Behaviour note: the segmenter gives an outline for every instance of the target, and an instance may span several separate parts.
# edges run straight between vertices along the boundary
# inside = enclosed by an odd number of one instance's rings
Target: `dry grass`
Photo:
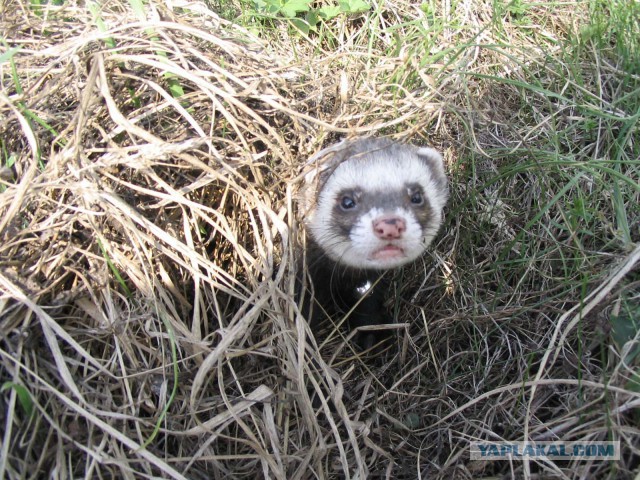
[[[0,58],[0,370],[1,478],[445,478],[635,478],[639,461],[638,317],[640,313],[640,210],[638,120],[640,78],[636,23],[589,3],[534,5],[518,11],[519,2],[404,3],[392,0],[367,13],[340,17],[307,38],[280,21],[261,22],[245,14],[245,28],[222,19],[199,3],[149,3],[141,19],[127,3],[107,2],[97,19],[82,3],[36,5],[10,0],[0,7],[0,26],[5,43]],[[376,355],[356,354],[341,335],[311,334],[292,299],[296,247],[302,239],[294,201],[307,157],[336,139],[352,134],[390,135],[443,150],[451,173],[452,193],[445,228],[429,256],[398,273],[390,305],[400,325],[395,347]],[[621,440],[622,461],[470,462],[469,441],[496,440]],[[227,3],[230,12],[242,12],[246,5]],[[323,399],[317,407],[309,400],[312,393]]]

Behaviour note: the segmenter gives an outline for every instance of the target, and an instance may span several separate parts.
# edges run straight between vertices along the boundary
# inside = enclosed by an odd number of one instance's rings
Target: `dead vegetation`
[[[529,36],[508,10],[497,21],[489,3],[427,13],[409,4],[389,2],[377,16],[344,18],[335,24],[333,45],[289,31],[284,21],[259,38],[196,3],[148,4],[144,22],[126,3],[108,2],[95,14],[79,3],[40,6],[10,1],[0,8],[3,39],[0,94],[0,289],[1,473],[6,478],[468,478],[633,478],[638,462],[637,327],[640,202],[637,128],[638,72],[629,72],[611,45],[561,45],[589,22],[586,7],[538,6],[528,11],[538,30]],[[448,163],[453,190],[445,228],[428,257],[397,274],[389,305],[401,327],[394,347],[376,355],[357,354],[337,333],[312,335],[292,299],[295,248],[302,237],[294,203],[303,164],[312,153],[344,135],[388,135],[441,149]],[[470,462],[469,441],[498,440],[621,440],[621,461]],[[421,37],[403,22],[408,16],[431,26]],[[612,334],[620,317],[632,325],[626,337]]]

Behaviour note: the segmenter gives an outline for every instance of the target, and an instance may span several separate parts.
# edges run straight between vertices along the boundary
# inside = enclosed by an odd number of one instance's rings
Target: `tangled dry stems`
[[[493,475],[566,478],[581,475],[630,477],[637,459],[636,392],[628,386],[635,373],[608,336],[608,319],[624,297],[637,298],[638,231],[625,242],[603,182],[617,131],[601,129],[595,136],[577,127],[592,101],[611,115],[629,115],[614,102],[622,71],[605,56],[578,100],[562,95],[565,70],[556,43],[576,27],[560,12],[537,7],[533,12],[550,45],[537,45],[519,29],[492,28],[489,2],[460,15],[461,31],[448,26],[437,34],[441,61],[423,65],[419,44],[388,54],[395,37],[384,29],[420,12],[409,4],[393,3],[378,18],[379,30],[361,19],[346,20],[336,31],[335,50],[303,40],[292,47],[292,36],[280,31],[281,44],[267,43],[196,4],[173,9],[153,4],[156,17],[142,23],[125,3],[106,6],[100,14],[110,30],[100,33],[86,7],[49,5],[40,13],[9,1],[2,22],[6,41],[23,49],[13,57],[22,92],[15,85],[7,62],[2,65],[1,130],[4,159],[14,155],[14,166],[4,169],[0,202],[1,380],[25,386],[37,410],[31,417],[23,411],[15,387],[3,392],[0,419],[5,427],[0,467],[8,478],[37,477],[54,471],[58,477],[289,478],[388,477],[476,478]],[[395,346],[374,356],[354,352],[342,333],[310,332],[293,299],[293,275],[301,234],[294,204],[304,162],[314,151],[346,134],[388,134],[444,150],[454,182],[447,224],[431,255],[397,274],[390,307],[399,324]],[[508,464],[470,462],[467,451],[470,440],[524,439],[621,440],[625,454],[620,464],[567,462]],[[630,181],[620,186],[629,225],[639,224],[639,194]],[[638,164],[620,159],[618,177],[638,180]],[[577,221],[575,198],[593,202]],[[363,22],[376,34],[364,43]],[[638,147],[631,142],[621,148],[629,157]]]

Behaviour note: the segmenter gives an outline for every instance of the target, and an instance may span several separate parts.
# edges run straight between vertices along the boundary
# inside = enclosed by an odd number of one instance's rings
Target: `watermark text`
[[[471,442],[471,460],[501,460],[531,458],[563,459],[620,460],[620,441],[604,442],[577,442],[543,441],[541,442]]]

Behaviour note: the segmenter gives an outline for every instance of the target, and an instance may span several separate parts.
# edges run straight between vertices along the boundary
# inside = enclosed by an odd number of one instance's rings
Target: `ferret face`
[[[332,156],[329,167],[319,173],[315,198],[306,221],[310,234],[322,250],[334,261],[351,267],[365,269],[389,269],[411,262],[421,255],[437,233],[442,221],[442,212],[448,193],[442,158],[435,150],[399,144],[383,139],[367,139],[346,142],[327,149]]]

